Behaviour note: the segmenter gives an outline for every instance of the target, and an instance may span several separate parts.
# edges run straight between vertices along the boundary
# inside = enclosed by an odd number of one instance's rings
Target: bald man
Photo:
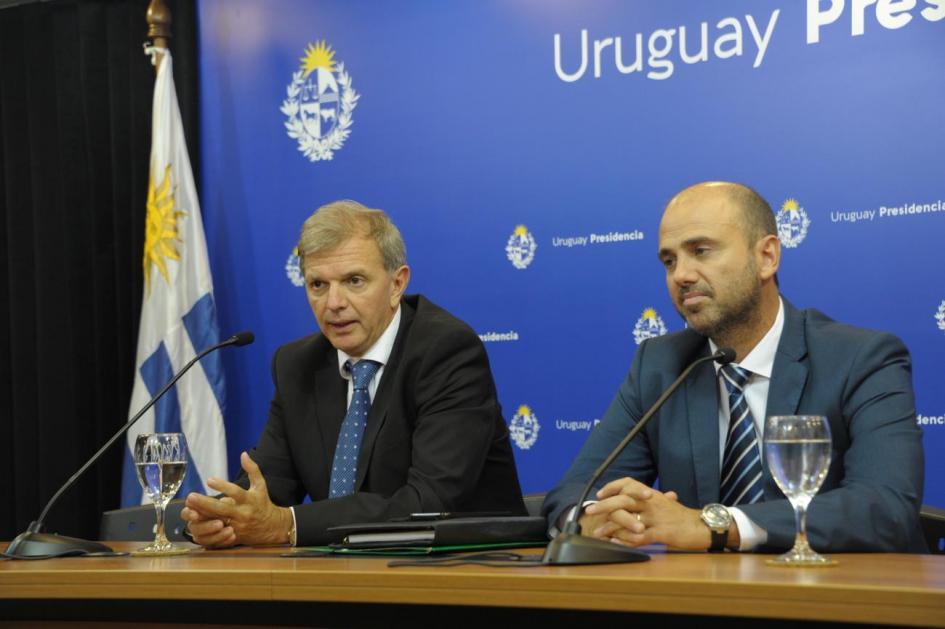
[[[927,552],[919,524],[924,472],[921,430],[916,426],[910,355],[901,341],[892,335],[839,324],[815,309],[797,310],[780,294],[777,278],[781,252],[774,215],[768,203],[747,185],[708,181],[683,190],[668,203],[660,224],[658,253],[672,302],[687,324],[687,330],[644,341],[638,349],[628,375],[603,418],[557,487],[548,495],[543,509],[553,528],[569,513],[592,472],[688,364],[725,346],[736,350],[733,365],[700,366],[622,453],[595,489],[597,501],[588,505],[580,520],[582,534],[633,546],[659,543],[685,550],[786,552],[795,540],[795,521],[792,507],[771,476],[761,451],[764,418],[774,415],[826,415],[833,439],[830,467],[820,491],[808,508],[807,531],[811,546],[818,551]]]

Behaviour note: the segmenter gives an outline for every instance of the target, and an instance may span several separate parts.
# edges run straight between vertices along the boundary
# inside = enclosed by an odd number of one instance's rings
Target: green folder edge
[[[295,558],[306,558],[336,556],[364,556],[368,557],[419,556],[438,554],[471,552],[511,548],[526,548],[545,547],[547,542],[513,542],[460,545],[428,546],[394,546],[370,548],[354,548],[342,546],[323,546],[301,547],[284,554],[280,556]]]

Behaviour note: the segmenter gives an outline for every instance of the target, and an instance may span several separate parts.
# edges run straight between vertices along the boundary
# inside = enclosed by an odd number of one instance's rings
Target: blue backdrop
[[[200,0],[202,204],[222,331],[255,330],[257,344],[225,354],[229,396],[226,423],[231,468],[259,436],[272,390],[268,367],[275,347],[317,329],[301,288],[295,284],[293,249],[302,220],[324,202],[347,197],[387,211],[403,231],[413,272],[411,286],[470,323],[486,341],[525,492],[548,490],[559,478],[616,392],[640,340],[684,325],[670,304],[656,252],[658,223],[665,202],[678,190],[707,178],[741,181],[758,189],[777,211],[784,249],[780,279],[783,293],[798,307],[815,306],[838,320],[897,333],[912,351],[919,418],[926,445],[926,502],[945,506],[945,394],[942,374],[945,322],[942,238],[945,218],[945,2],[938,0],[871,5],[860,11],[843,0],[747,0],[712,3],[656,0],[573,2],[547,0],[388,2],[274,0]]]

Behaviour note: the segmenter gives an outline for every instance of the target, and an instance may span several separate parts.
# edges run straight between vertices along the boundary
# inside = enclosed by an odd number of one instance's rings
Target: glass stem
[[[162,544],[167,542],[165,531],[165,517],[164,519],[165,505],[162,503],[154,503],[156,515],[156,530],[155,541]]]
[[[796,527],[797,534],[796,532],[795,548],[809,548],[806,530],[807,508],[807,504],[797,504],[794,509],[795,513]]]

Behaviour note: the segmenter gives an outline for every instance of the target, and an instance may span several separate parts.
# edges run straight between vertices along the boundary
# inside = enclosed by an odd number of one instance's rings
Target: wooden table
[[[0,561],[0,619],[62,620],[72,618],[111,620],[149,619],[157,623],[186,618],[192,622],[293,622],[290,612],[353,626],[372,626],[379,620],[410,612],[421,618],[435,609],[442,617],[489,623],[498,618],[528,618],[541,613],[543,626],[578,616],[614,619],[614,614],[674,614],[674,620],[725,618],[799,620],[945,627],[945,556],[889,554],[838,554],[839,565],[831,568],[791,569],[766,566],[764,555],[726,553],[717,555],[653,552],[651,561],[639,564],[568,567],[387,567],[388,559],[359,557],[287,558],[278,555],[286,549],[245,549],[166,557],[68,558],[38,561]],[[128,550],[141,544],[113,543],[113,548]]]

